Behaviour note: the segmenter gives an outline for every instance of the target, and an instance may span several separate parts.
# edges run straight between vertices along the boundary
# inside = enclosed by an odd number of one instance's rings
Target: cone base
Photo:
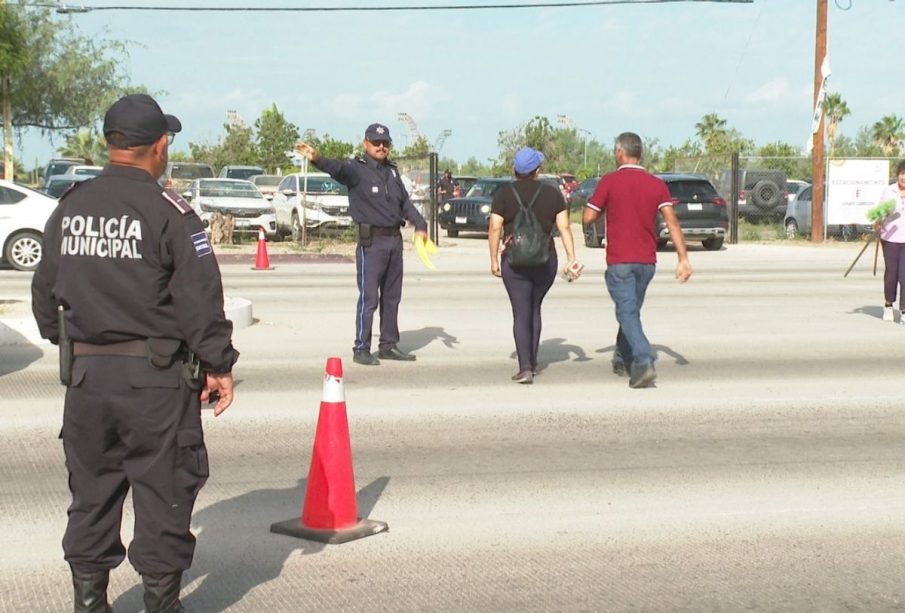
[[[267,267],[251,267],[251,270],[273,270],[277,267],[271,266]]]
[[[340,544],[380,533],[388,530],[388,525],[383,522],[366,519],[362,519],[356,524],[348,528],[339,530],[313,529],[303,525],[300,518],[296,518],[271,524],[270,532],[330,544]]]

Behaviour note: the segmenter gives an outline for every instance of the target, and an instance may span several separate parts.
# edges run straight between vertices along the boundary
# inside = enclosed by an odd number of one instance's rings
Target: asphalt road
[[[575,285],[557,280],[545,304],[540,374],[533,386],[516,385],[510,309],[502,284],[489,274],[485,239],[445,239],[431,274],[407,251],[401,346],[418,354],[418,362],[364,367],[352,364],[354,263],[280,263],[274,271],[250,271],[251,262],[223,266],[226,294],[253,300],[256,323],[234,335],[239,351],[237,402],[221,418],[204,415],[212,475],[196,506],[197,558],[186,578],[185,602],[201,611],[881,611],[905,609],[903,409],[902,367],[905,327],[880,321],[881,286],[864,259],[847,280],[841,276],[861,245],[741,245],[714,252],[692,249],[695,277],[683,286],[672,279],[675,254],[665,251],[642,317],[658,355],[658,388],[634,391],[608,371],[616,325],[603,282],[603,253],[581,249],[587,272]],[[59,548],[68,496],[58,435],[62,403],[52,346],[0,346],[0,514],[0,611],[61,611],[71,609],[68,571]],[[326,357],[341,356],[361,513],[389,523],[390,532],[339,546],[325,546],[268,533],[269,524],[300,515]],[[118,613],[142,610],[136,575],[126,563],[112,574],[111,596]],[[31,275],[0,270],[0,300],[25,296]]]

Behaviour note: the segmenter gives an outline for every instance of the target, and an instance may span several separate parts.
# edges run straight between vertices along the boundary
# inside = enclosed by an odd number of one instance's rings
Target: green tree
[[[253,142],[251,129],[243,124],[224,124],[225,136],[221,141],[214,145],[210,145],[194,143],[188,143],[193,159],[198,162],[210,164],[216,172],[224,166],[229,164],[240,165],[258,165],[258,155]]]
[[[420,136],[412,143],[411,143],[399,153],[398,157],[403,158],[427,158],[432,147],[428,141],[424,136]]]
[[[798,149],[791,144],[780,142],[775,142],[762,146],[758,151],[758,156],[762,158],[762,166],[773,169],[783,170],[789,179],[811,176],[811,158],[803,157]]]
[[[827,121],[827,132],[830,152],[830,157],[834,156],[835,146],[835,142],[839,123],[851,113],[847,105],[838,93],[833,93],[827,95],[824,101],[824,111]]]
[[[48,5],[39,6],[21,4],[3,4],[4,21],[17,24],[24,39],[24,49],[13,42],[7,50],[19,50],[15,57],[24,58],[24,64],[11,64],[18,67],[11,72],[4,58],[0,58],[0,65],[6,69],[6,87],[3,94],[4,122],[4,139],[12,139],[11,130],[34,128],[46,133],[90,127],[97,123],[105,109],[118,97],[127,91],[127,54],[123,43],[100,37],[83,37],[69,21],[54,18]],[[1,39],[7,42],[14,39],[8,39],[4,33]]]
[[[29,57],[24,30],[25,26],[17,10],[4,4],[0,8],[0,103],[2,107],[4,142],[4,179],[13,180],[15,173],[15,165],[13,159],[12,117],[12,103],[11,96],[13,80],[17,78],[27,67]]]
[[[722,119],[715,113],[708,113],[702,117],[701,121],[695,124],[696,134],[703,144],[706,152],[710,153],[713,148],[720,140],[724,140],[726,135],[726,120]]]
[[[356,151],[355,146],[351,143],[332,138],[328,133],[323,138],[317,137],[309,140],[309,144],[313,145],[317,150],[319,154],[329,158],[338,159],[344,159],[350,157]]]
[[[480,176],[484,176],[492,174],[493,162],[491,159],[484,163],[483,163],[473,156],[471,156],[466,161],[459,169],[459,173],[465,175]]]
[[[905,121],[893,114],[884,116],[880,120],[873,124],[871,134],[874,141],[883,151],[884,155],[891,157],[899,155],[902,141],[905,140]]]
[[[109,158],[106,143],[102,137],[94,130],[84,129],[86,130],[79,130],[66,136],[63,146],[58,148],[57,151],[60,155],[67,157],[76,157],[85,159],[86,163],[98,165],[105,165]]]
[[[256,143],[259,163],[270,173],[275,173],[277,169],[291,166],[291,162],[285,152],[293,150],[295,144],[299,139],[299,128],[286,120],[275,104],[270,108],[265,110],[255,123],[255,128],[257,135]]]

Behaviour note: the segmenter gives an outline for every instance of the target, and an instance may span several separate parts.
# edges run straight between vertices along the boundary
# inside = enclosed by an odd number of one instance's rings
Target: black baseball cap
[[[105,136],[117,131],[126,137],[116,144],[124,147],[146,145],[154,142],[165,133],[170,132],[177,133],[181,131],[181,123],[175,116],[164,114],[156,101],[151,97],[145,94],[130,94],[119,99],[108,109],[105,115],[103,131]]]
[[[389,129],[385,126],[379,123],[375,123],[368,126],[365,133],[365,138],[370,141],[383,141],[392,142]]]

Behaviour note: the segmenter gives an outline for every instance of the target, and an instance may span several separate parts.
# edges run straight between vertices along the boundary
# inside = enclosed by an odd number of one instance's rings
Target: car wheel
[[[302,228],[297,213],[293,212],[291,219],[290,232],[292,242],[298,242],[302,240]]]
[[[43,248],[43,243],[42,238],[39,234],[32,232],[22,232],[12,237],[7,243],[5,249],[4,256],[7,262],[11,264],[15,269],[23,271],[32,271],[36,269],[41,260]]]
[[[780,202],[784,200],[782,191],[777,184],[772,181],[766,180],[756,182],[751,191],[751,197],[755,206],[765,211],[769,211],[778,206]]]
[[[785,231],[787,239],[793,239],[797,237],[799,233],[799,228],[797,222],[793,219],[788,219],[785,224]]]
[[[459,236],[459,230],[447,229],[447,233],[448,237],[453,238],[455,238]]]
[[[724,237],[713,237],[703,240],[702,243],[703,247],[707,250],[712,251],[719,250],[723,245],[724,241]]]

